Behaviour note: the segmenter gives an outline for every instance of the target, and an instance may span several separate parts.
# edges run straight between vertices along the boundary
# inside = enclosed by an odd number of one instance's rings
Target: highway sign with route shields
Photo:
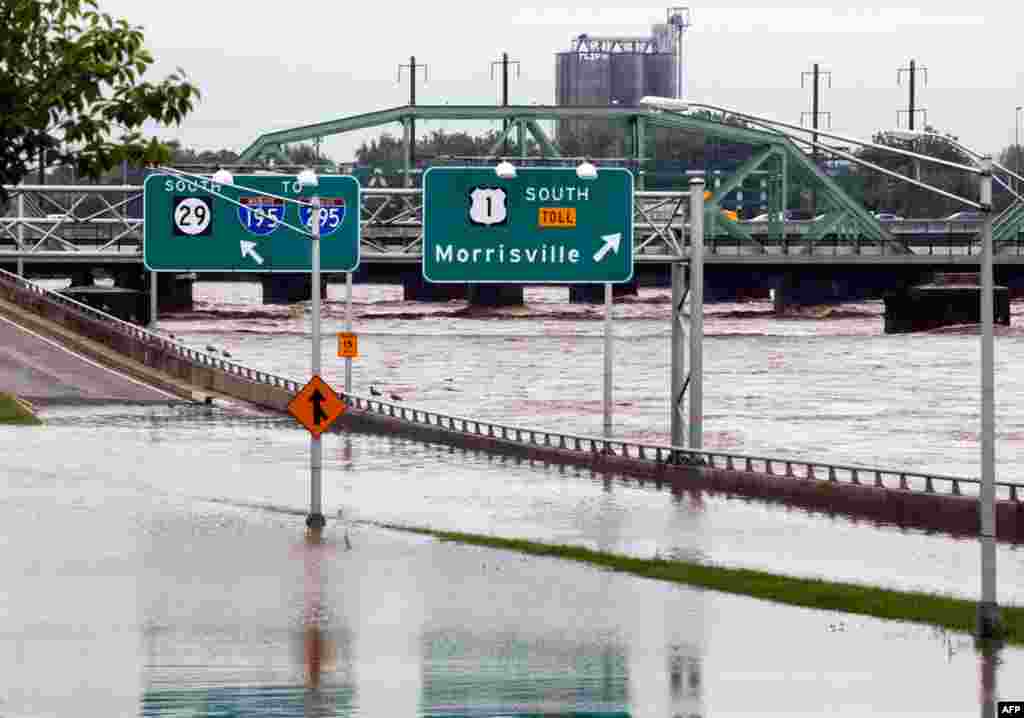
[[[314,375],[311,379],[296,395],[288,405],[289,412],[317,438],[346,410],[346,405],[332,388],[318,375]]]
[[[164,174],[152,174],[144,183],[145,216],[143,244],[143,257],[146,268],[153,271],[286,272],[311,272],[311,238],[296,229],[311,230],[312,208],[287,201],[292,198],[308,202],[312,194],[309,189],[301,192],[294,175],[268,174],[235,176],[234,186],[219,185],[207,179],[194,179]],[[321,270],[331,272],[352,272],[358,267],[360,230],[359,222],[360,190],[358,181],[349,175],[321,175],[317,192],[320,197]]]
[[[633,175],[624,168],[600,168],[596,180],[579,179],[574,168],[518,167],[516,178],[500,179],[492,168],[431,167],[424,174],[424,216],[423,275],[429,282],[520,283],[626,283],[633,278]]]

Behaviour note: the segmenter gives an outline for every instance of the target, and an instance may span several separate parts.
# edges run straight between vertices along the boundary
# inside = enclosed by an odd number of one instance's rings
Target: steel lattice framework
[[[422,239],[422,193],[413,185],[417,170],[411,165],[410,130],[414,120],[497,122],[504,126],[487,156],[458,160],[465,164],[493,164],[501,147],[509,140],[519,156],[507,158],[515,164],[574,165],[578,158],[563,157],[557,142],[545,132],[540,122],[581,119],[604,120],[622,128],[628,156],[595,163],[630,167],[636,173],[634,252],[637,262],[662,262],[688,255],[686,192],[645,190],[645,166],[650,160],[650,141],[655,132],[676,132],[746,146],[746,159],[728,173],[717,174],[705,202],[705,228],[708,262],[729,261],[729,257],[752,262],[785,263],[829,263],[840,261],[914,262],[945,257],[947,262],[970,264],[980,252],[977,221],[919,220],[880,223],[784,135],[700,117],[637,108],[560,106],[412,106],[398,107],[265,134],[243,151],[238,163],[252,167],[284,159],[284,145],[398,123],[403,126],[404,161],[402,171],[406,188],[364,187],[360,213],[364,262],[419,262]],[[142,188],[137,186],[31,186],[7,187],[12,197],[0,221],[0,260],[141,263]],[[771,222],[736,221],[723,214],[722,199],[751,181],[764,183],[767,176],[776,197]],[[1017,261],[1022,255],[1020,226],[1024,225],[1024,205],[1014,204],[994,222],[997,261]],[[824,211],[816,221],[782,221],[788,181],[814,191]],[[527,138],[532,137],[539,153],[528,157]]]

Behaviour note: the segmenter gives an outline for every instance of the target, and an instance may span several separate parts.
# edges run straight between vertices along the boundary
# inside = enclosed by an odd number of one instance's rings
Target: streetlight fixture
[[[311,363],[312,376],[317,377],[321,373],[321,331],[320,252],[320,209],[321,201],[317,191],[319,182],[316,173],[308,168],[301,171],[296,177],[300,190],[312,189],[310,221],[311,237],[312,330]],[[310,529],[322,529],[326,523],[322,509],[322,445],[320,437],[311,432],[310,457],[310,474],[311,482],[310,511],[305,522]]]
[[[769,128],[788,140],[821,148],[834,155],[938,194],[954,199],[983,213],[982,250],[980,261],[981,287],[981,479],[979,497],[981,560],[981,600],[978,605],[978,637],[989,638],[997,636],[1001,631],[996,592],[996,568],[995,537],[996,533],[994,448],[995,444],[994,385],[992,206],[993,161],[991,157],[963,148],[976,162],[976,166],[966,166],[912,152],[820,131],[819,135],[958,169],[979,176],[979,201],[975,202],[897,173],[886,170],[853,155],[794,135],[780,128],[804,132],[809,130],[788,123],[764,118],[707,103],[685,103],[674,98],[644,97],[640,104],[663,110],[685,111],[695,106],[721,112],[726,112]]]
[[[578,178],[589,181],[598,179],[598,171],[596,167],[586,159],[576,168],[576,173]]]
[[[219,167],[212,177],[213,182],[220,185],[234,185],[234,176],[229,170]]]
[[[498,177],[502,179],[514,179],[517,175],[516,167],[510,161],[504,160],[495,167],[495,172]]]

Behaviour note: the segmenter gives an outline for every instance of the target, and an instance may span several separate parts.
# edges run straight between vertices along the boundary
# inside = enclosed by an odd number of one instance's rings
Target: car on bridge
[[[979,220],[983,219],[984,215],[981,211],[975,210],[964,210],[952,214],[945,218],[947,220]]]
[[[816,216],[812,216],[810,212],[805,210],[790,210],[788,209],[784,211],[784,221],[788,222],[793,221],[810,220],[817,221],[823,218],[825,214],[820,214]],[[774,213],[763,213],[747,221],[750,222],[768,222]]]
[[[901,221],[905,218],[893,212],[884,211],[874,212],[874,217],[879,220],[886,221]]]

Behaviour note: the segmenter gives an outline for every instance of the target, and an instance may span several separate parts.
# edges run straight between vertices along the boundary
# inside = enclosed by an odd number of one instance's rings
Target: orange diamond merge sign
[[[288,405],[289,412],[317,438],[345,411],[346,405],[332,388],[318,375],[314,375],[308,383],[299,391]]]

